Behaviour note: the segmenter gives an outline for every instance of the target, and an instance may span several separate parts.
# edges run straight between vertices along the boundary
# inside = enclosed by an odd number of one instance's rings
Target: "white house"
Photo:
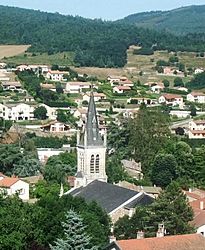
[[[54,84],[50,83],[41,83],[41,88],[53,91],[54,92],[56,92],[56,86]]]
[[[194,120],[189,123],[189,129],[188,133],[189,139],[201,139],[205,138],[205,120]]]
[[[22,103],[20,104],[15,105],[5,104],[7,105],[0,104],[0,117],[4,118],[6,120],[11,120],[15,121],[22,120],[33,120],[34,118],[34,113],[33,115],[34,109],[34,107],[27,104]]]
[[[123,94],[124,93],[127,91],[130,91],[132,89],[128,86],[115,86],[113,89],[113,93]]]
[[[151,91],[154,93],[158,93],[159,94],[163,89],[164,91],[164,84],[162,83],[157,83],[157,84],[150,87]]]
[[[103,93],[99,93],[95,92],[93,93],[94,99],[94,101],[97,102],[101,100],[105,100],[106,99],[106,95]],[[85,93],[83,96],[83,101],[85,101],[89,102],[90,97],[90,93]]]
[[[43,132],[47,132],[62,133],[62,132],[64,133],[70,131],[70,126],[64,123],[62,123],[57,121],[53,121],[49,123],[41,126],[40,128]]]
[[[196,68],[194,72],[194,74],[199,74],[204,72],[204,69],[202,68]]]
[[[128,80],[127,77],[123,76],[108,76],[107,79],[111,84],[116,83],[123,82]]]
[[[163,104],[163,103],[167,105],[178,106],[181,108],[183,108],[184,105],[183,98],[181,95],[173,94],[164,94],[160,96],[158,100],[159,104]]]
[[[29,184],[26,182],[18,178],[14,177],[9,177],[2,175],[0,177],[0,191],[3,195],[8,196],[12,196],[17,194],[18,195],[20,199],[25,200],[29,200]]]
[[[53,81],[62,81],[66,80],[62,77],[65,75],[69,75],[69,72],[67,71],[61,71],[55,70],[57,71],[49,70],[46,75],[46,78]]]
[[[187,100],[191,102],[204,103],[205,103],[205,94],[201,92],[191,92],[191,93],[187,95]]]
[[[66,87],[65,89],[67,93],[71,93],[72,94],[77,93],[81,93],[83,89],[90,89],[91,85],[91,83],[89,82],[68,82],[66,83]]]
[[[2,85],[4,91],[11,90],[9,91],[13,91],[15,90],[19,92],[23,92],[23,90],[20,82],[3,82]]]

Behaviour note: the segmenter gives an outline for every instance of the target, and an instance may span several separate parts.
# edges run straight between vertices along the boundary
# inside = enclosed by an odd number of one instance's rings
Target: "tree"
[[[149,172],[147,171],[159,150],[163,148],[166,142],[170,136],[170,131],[168,125],[169,123],[168,116],[159,111],[148,110],[144,104],[140,108],[138,114],[131,122],[129,129],[129,145],[133,153],[134,159],[135,157],[136,162],[142,162],[142,167],[144,172]]]
[[[49,158],[44,168],[42,169],[43,175],[46,181],[54,183],[58,183],[58,184],[67,182],[66,181],[66,176],[75,174],[76,166],[73,165],[75,164],[72,158],[72,163],[68,159],[68,157],[63,159],[62,160],[63,156],[53,156]],[[71,165],[69,164],[71,163]]]
[[[64,92],[62,85],[58,83],[56,86],[56,92],[59,94],[63,94]]]
[[[164,188],[165,187],[173,180],[176,179],[176,173],[177,163],[173,155],[169,154],[160,154],[156,156],[154,161],[153,164],[151,175],[151,179],[153,182],[155,184],[159,186]]]
[[[56,246],[50,246],[51,250],[82,250],[80,249],[88,250],[92,250],[97,249],[97,247],[91,246],[90,242],[91,238],[86,232],[86,227],[83,223],[83,219],[74,211],[73,210],[69,210],[66,215],[66,221],[62,223],[62,224],[64,231],[64,237],[56,240],[55,245]]]
[[[178,61],[179,63],[179,58],[176,56],[172,56],[169,58],[169,62],[173,64],[177,63]]]
[[[34,156],[30,155],[26,155],[20,160],[18,164],[14,164],[14,166],[13,173],[18,176],[21,177],[36,176],[40,174],[41,165],[38,159],[32,158]]]
[[[190,107],[190,112],[191,110],[190,115],[193,117],[197,115],[196,111],[197,113],[196,106],[193,104],[191,104]]]
[[[21,152],[20,148],[15,145],[2,145],[4,144],[0,145],[0,172],[2,172],[8,175],[12,175],[14,164],[18,164],[21,159],[22,159],[23,155]]]
[[[151,216],[150,220],[150,224],[154,225],[156,230],[159,223],[164,223],[167,234],[174,235],[181,234],[185,234],[192,233],[193,229],[189,223],[189,222],[193,220],[193,212],[189,204],[185,194],[184,195],[182,191],[177,182],[172,182],[159,196],[157,200],[151,206],[151,210],[150,214]]]
[[[43,106],[39,106],[41,107],[37,107],[34,111],[34,117],[40,120],[44,120],[47,119],[47,109]]]
[[[182,78],[178,77],[177,76],[174,80],[174,87],[183,87],[184,85]]]
[[[106,165],[106,173],[108,177],[108,182],[111,183],[119,183],[119,181],[124,181],[127,175],[125,169],[123,167],[121,162],[120,161],[119,156],[115,156],[117,155],[110,157]]]
[[[165,88],[167,88],[171,85],[170,84],[169,80],[165,79],[161,82],[163,82]]]

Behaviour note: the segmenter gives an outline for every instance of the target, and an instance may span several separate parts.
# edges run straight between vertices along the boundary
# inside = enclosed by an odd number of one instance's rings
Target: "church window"
[[[95,164],[94,159],[94,155],[91,156],[90,165],[90,173],[94,173],[94,166]]]
[[[99,155],[96,155],[95,165],[95,169],[96,173],[99,173]]]

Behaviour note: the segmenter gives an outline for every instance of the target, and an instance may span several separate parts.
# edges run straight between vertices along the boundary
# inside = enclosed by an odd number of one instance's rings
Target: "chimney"
[[[200,201],[200,209],[203,210],[204,210],[204,201]]]
[[[189,188],[188,192],[189,190],[190,194],[192,192],[192,188]]]
[[[138,231],[137,234],[137,239],[143,239],[144,237],[144,232],[142,231]]]
[[[164,237],[165,232],[164,225],[163,223],[159,224],[158,225],[158,230],[156,234],[156,237],[161,238],[159,237]]]
[[[115,242],[116,241],[116,237],[113,235],[112,234],[109,238],[109,243]]]

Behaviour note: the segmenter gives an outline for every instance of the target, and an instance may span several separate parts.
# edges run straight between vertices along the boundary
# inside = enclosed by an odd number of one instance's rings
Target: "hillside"
[[[133,14],[128,16],[123,19],[124,22],[131,24],[135,24],[140,27],[148,28],[152,28],[158,30],[164,30],[168,32],[171,32],[177,35],[192,33],[204,33],[205,29],[205,4],[200,6],[192,6],[184,7],[168,11],[156,11]]]
[[[205,51],[205,34],[198,36],[178,37],[166,32],[159,32],[137,27],[135,25],[124,22],[108,22],[97,19],[93,20],[80,17],[67,16],[56,13],[50,13],[11,7],[0,6],[0,44],[30,44],[29,52],[34,53],[45,53],[51,55],[63,52],[73,52],[73,56],[71,60],[76,66],[119,67],[123,67],[127,61],[127,56],[126,52],[130,45],[139,45],[145,48],[151,48],[154,43],[156,49],[165,50],[163,49],[186,51]]]

